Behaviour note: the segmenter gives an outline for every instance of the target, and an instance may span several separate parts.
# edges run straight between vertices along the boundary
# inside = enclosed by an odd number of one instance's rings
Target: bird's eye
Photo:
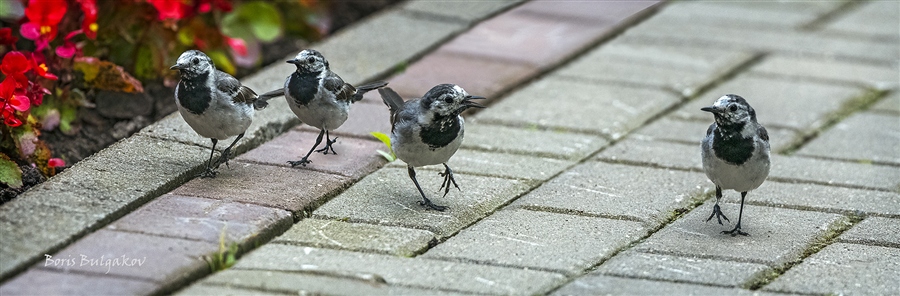
[[[448,103],[448,104],[453,102],[453,98],[448,96],[449,97],[445,97],[444,100],[444,102]]]
[[[733,112],[737,111],[737,106],[735,105],[731,105],[729,109],[732,113]]]
[[[192,59],[192,63],[195,65],[199,64],[200,61],[199,58],[196,57]]]
[[[307,58],[307,62],[309,63],[313,63],[315,62],[315,58],[311,56]]]

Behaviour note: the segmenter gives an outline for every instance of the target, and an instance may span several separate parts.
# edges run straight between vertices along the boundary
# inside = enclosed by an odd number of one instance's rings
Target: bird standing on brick
[[[296,70],[286,80],[283,88],[268,92],[260,96],[264,100],[279,96],[284,95],[291,109],[302,122],[311,126],[318,128],[320,132],[314,145],[302,159],[295,161],[287,161],[292,166],[305,165],[311,162],[308,158],[314,150],[325,154],[330,151],[336,155],[332,145],[337,141],[330,138],[329,132],[338,128],[347,120],[350,104],[361,100],[364,93],[387,85],[387,82],[377,82],[357,87],[344,82],[338,75],[330,70],[329,64],[322,54],[315,50],[307,49],[297,54],[294,58],[286,62],[296,65]],[[325,147],[319,150],[314,149],[322,142],[323,134],[326,140]]]
[[[421,98],[404,102],[400,96],[390,88],[381,88],[379,92],[384,102],[390,108],[392,129],[390,138],[392,147],[397,157],[407,163],[408,174],[416,186],[423,199],[419,204],[441,212],[447,207],[435,205],[426,197],[417,180],[414,168],[427,165],[443,164],[446,170],[441,174],[444,178],[441,189],[445,189],[444,197],[449,192],[451,184],[459,190],[451,169],[446,163],[449,159],[459,148],[463,139],[464,131],[464,120],[460,114],[469,108],[485,108],[472,100],[477,99],[484,99],[484,97],[470,95],[461,87],[451,84],[441,84],[432,88]]]
[[[176,69],[180,71],[181,79],[175,88],[175,98],[180,114],[193,130],[203,137],[210,138],[213,144],[207,164],[206,169],[200,176],[207,178],[215,177],[217,173],[216,169],[223,163],[227,163],[230,156],[231,150],[242,137],[251,123],[255,111],[263,108],[268,104],[263,100],[259,100],[257,94],[252,90],[244,86],[234,77],[216,69],[211,59],[205,53],[195,50],[188,50],[181,55],[170,69]],[[218,140],[223,140],[236,135],[236,139],[222,152],[218,160],[214,164],[212,160]]]
[[[768,176],[770,165],[770,149],[768,133],[764,127],[757,122],[755,110],[747,103],[745,99],[737,95],[729,94],[718,99],[712,106],[700,108],[704,111],[713,113],[715,120],[709,127],[701,145],[703,167],[707,176],[716,186],[716,202],[712,213],[706,221],[716,217],[721,226],[723,219],[730,222],[726,216],[722,213],[718,204],[722,196],[722,189],[732,189],[741,193],[741,203],[738,222],[731,231],[723,231],[723,234],[740,235],[750,235],[741,229],[741,221],[744,202],[748,191],[758,188]]]

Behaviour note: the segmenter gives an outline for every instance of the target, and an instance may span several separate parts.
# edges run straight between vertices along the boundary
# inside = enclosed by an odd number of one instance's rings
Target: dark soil
[[[69,135],[64,134],[58,130],[44,132],[41,137],[49,146],[54,156],[63,158],[69,166],[111,145],[119,140],[130,136],[144,127],[177,110],[173,99],[174,89],[165,87],[159,82],[144,83],[144,94],[129,94],[109,92],[89,93],[93,100],[95,106],[81,108],[78,112],[78,119],[74,124],[76,133]],[[400,1],[401,0],[360,0],[356,1],[335,1],[331,3],[331,33],[341,29],[352,23]],[[298,52],[309,43],[302,40],[280,40],[262,47],[262,65],[280,62],[286,56]],[[0,188],[0,204],[4,203],[27,189],[44,181],[43,177],[35,169],[23,166],[23,180],[25,184],[22,189]],[[239,70],[238,78],[254,72],[251,70]]]

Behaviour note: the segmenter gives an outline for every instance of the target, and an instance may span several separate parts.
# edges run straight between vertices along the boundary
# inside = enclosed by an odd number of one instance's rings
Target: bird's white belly
[[[288,104],[293,112],[303,123],[317,128],[331,131],[336,129],[342,125],[348,118],[348,114],[349,106],[344,107],[328,101],[315,99],[305,106],[296,104],[294,101],[286,96]]]
[[[459,136],[447,145],[436,149],[431,149],[428,145],[418,141],[402,141],[406,144],[400,146],[396,145],[400,140],[396,134],[392,134],[391,140],[393,149],[397,157],[413,167],[446,163],[450,158],[460,147],[463,137],[461,132]]]
[[[704,152],[702,156],[704,169],[709,179],[715,184],[723,189],[732,189],[740,192],[744,192],[756,189],[760,186],[769,174],[770,165],[768,156],[761,153],[756,153],[747,161],[741,165],[734,165],[726,162],[712,155],[708,155]]]
[[[207,138],[214,138],[219,140],[223,140],[228,138],[245,132],[251,123],[254,111],[252,107],[247,105],[240,105],[224,106],[217,104],[213,104],[201,115],[194,114],[179,105],[179,110],[181,115],[191,128],[201,136]]]

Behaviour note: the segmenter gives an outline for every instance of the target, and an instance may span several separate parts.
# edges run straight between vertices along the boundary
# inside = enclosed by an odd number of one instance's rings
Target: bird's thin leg
[[[721,212],[719,204],[719,201],[722,197],[722,193],[721,188],[717,184],[716,189],[716,202],[714,206],[712,214],[706,220],[707,223],[710,220],[715,216],[717,219],[719,224],[723,226],[722,219],[724,219],[729,222],[731,221]]]
[[[744,204],[745,197],[747,193],[746,190],[745,192],[741,192],[741,204],[739,214],[739,219],[734,229],[730,231],[724,231],[721,233],[726,234],[731,234],[731,236],[735,236],[739,234],[745,236],[749,236],[749,234],[741,230],[741,224],[742,212]]]
[[[199,175],[199,177],[204,178],[213,178],[216,176],[217,172],[213,169],[211,164],[214,153],[218,140],[214,138],[210,138],[213,144],[211,149],[210,156],[207,163],[205,171]]]
[[[337,137],[332,140],[330,137],[329,133],[326,129],[325,132],[326,138],[325,147],[323,148],[315,151],[318,152],[322,152],[322,153],[327,155],[329,150],[335,155],[337,154],[334,150],[332,145],[336,142],[337,138]]]
[[[412,166],[408,166],[408,174],[416,186],[418,190],[422,196],[423,200],[418,203],[421,205],[426,206],[432,209],[439,211],[443,211],[448,207],[444,206],[434,205],[425,195],[423,191],[416,178],[416,174]]]
[[[308,158],[317,146],[321,143],[322,139],[325,134],[325,129],[321,130],[316,140],[315,144],[311,148],[307,154],[301,159],[297,161],[288,161],[289,164],[293,167],[298,166],[296,165],[301,165],[305,166],[307,164],[311,162]]]
[[[244,133],[240,133],[237,137],[222,153],[216,163],[216,167],[217,167],[223,163],[225,163],[227,167],[228,165],[228,161],[230,157],[231,151],[231,150],[236,144],[244,135]]]
[[[445,193],[444,196],[445,198],[450,189],[450,184],[451,184],[461,191],[454,178],[452,170],[445,163],[442,164],[445,166],[445,172],[439,174],[444,177],[442,184],[440,189],[445,189]]]

